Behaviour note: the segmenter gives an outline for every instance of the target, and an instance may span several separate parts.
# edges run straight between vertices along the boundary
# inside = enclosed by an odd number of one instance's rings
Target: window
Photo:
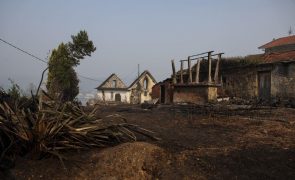
[[[118,81],[114,80],[112,82],[112,88],[116,88],[117,86],[117,82]]]
[[[289,73],[289,64],[282,64],[278,66],[278,72],[277,70],[278,74],[279,75],[284,77],[288,77]]]
[[[144,80],[143,87],[144,85],[144,90],[147,90],[148,88],[148,79],[146,77]]]
[[[144,94],[144,96],[147,96],[148,92],[148,80],[146,77],[143,82]]]

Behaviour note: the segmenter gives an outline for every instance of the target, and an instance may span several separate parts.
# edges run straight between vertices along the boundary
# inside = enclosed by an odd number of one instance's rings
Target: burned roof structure
[[[217,100],[217,88],[220,84],[218,76],[219,72],[219,69],[222,53],[213,54],[214,51],[210,51],[194,55],[188,56],[188,58],[180,61],[180,69],[176,74],[174,60],[172,60],[172,72],[173,72],[172,76],[173,88],[174,88],[173,93],[173,103],[193,103],[202,104],[208,102]],[[202,61],[206,61],[208,70],[207,71],[207,77],[206,81],[200,82],[200,65]],[[212,80],[212,58],[217,56],[217,61],[215,65],[215,71]],[[187,63],[187,72],[185,77],[184,75],[184,64]],[[196,61],[195,65],[192,67],[192,61]],[[192,68],[194,66],[194,75]]]

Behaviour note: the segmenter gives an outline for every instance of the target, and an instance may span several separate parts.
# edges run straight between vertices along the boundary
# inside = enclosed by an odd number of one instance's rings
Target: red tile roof
[[[278,46],[290,44],[295,44],[295,35],[291,36],[289,36],[280,38],[272,41],[266,44],[259,47],[259,49],[264,49]]]
[[[269,63],[277,62],[282,61],[286,61],[295,60],[295,51],[288,51],[290,52],[286,52],[274,53],[266,54],[263,56],[264,60],[264,62]]]

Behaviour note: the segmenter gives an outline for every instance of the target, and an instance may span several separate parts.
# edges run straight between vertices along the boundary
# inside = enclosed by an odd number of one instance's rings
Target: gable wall
[[[148,101],[152,99],[152,95],[151,97],[152,92],[152,88],[155,84],[152,79],[148,74],[146,74],[140,78],[137,84],[136,82],[130,89],[131,93],[131,98],[130,102],[133,103],[143,103],[144,101]],[[147,79],[147,89],[144,89],[144,80]]]
[[[113,80],[116,80],[117,84],[117,87],[115,88],[126,88],[125,84],[116,76],[115,75],[113,76],[106,82],[105,83],[102,87],[103,88],[114,88],[112,86]]]

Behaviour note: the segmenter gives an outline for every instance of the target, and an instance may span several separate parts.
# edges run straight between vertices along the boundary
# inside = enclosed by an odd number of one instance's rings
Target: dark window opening
[[[114,94],[115,93],[111,92],[111,100],[115,99],[114,98]]]
[[[115,88],[117,87],[117,82],[118,81],[114,80],[112,82],[112,87]]]
[[[282,64],[278,66],[278,75],[286,77],[290,76],[289,75],[289,64]]]
[[[145,90],[149,89],[148,88],[148,81],[146,77],[144,80],[144,81],[143,85]]]
[[[120,102],[121,102],[121,95],[119,94],[115,94],[115,101]]]
[[[226,85],[226,81],[227,83],[226,79],[227,81],[226,77],[222,77],[222,84],[225,85]]]

